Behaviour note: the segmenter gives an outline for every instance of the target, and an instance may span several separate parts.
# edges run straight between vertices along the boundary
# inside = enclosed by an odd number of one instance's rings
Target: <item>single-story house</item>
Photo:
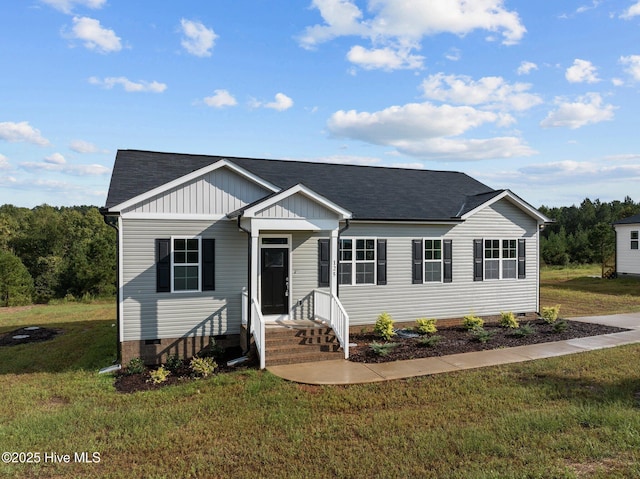
[[[640,251],[639,246],[640,218],[639,214],[618,221],[614,223],[616,242],[616,253],[615,266],[617,275],[633,275],[640,276]]]
[[[443,320],[474,314],[489,317],[508,311],[523,315],[539,312],[539,231],[548,218],[509,190],[495,190],[463,173],[351,165],[122,150],[117,153],[106,204],[101,212],[118,233],[118,337],[122,363],[134,357],[159,360],[169,354],[194,355],[213,338],[223,342],[249,343],[251,337],[265,366],[265,342],[273,324],[286,325],[321,320],[331,327],[343,356],[348,357],[349,332],[373,324],[380,313],[387,312],[398,322],[413,322],[421,316]]]

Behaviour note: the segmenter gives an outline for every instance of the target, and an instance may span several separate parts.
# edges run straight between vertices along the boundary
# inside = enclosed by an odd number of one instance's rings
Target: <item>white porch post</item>
[[[330,286],[330,292],[333,297],[337,297],[337,281],[338,259],[338,229],[331,230],[330,253],[331,262],[330,269],[330,276],[329,280]],[[334,309],[333,302],[331,299],[329,311],[330,319],[330,324],[333,324],[334,320]]]
[[[251,275],[250,279],[251,285],[251,298],[249,298],[250,302],[252,300],[258,301],[259,295],[258,291],[259,285],[258,281],[259,269],[258,271],[259,263],[259,229],[252,225],[251,232]]]

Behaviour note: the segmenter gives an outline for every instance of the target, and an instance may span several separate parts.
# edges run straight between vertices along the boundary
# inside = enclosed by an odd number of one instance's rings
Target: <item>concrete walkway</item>
[[[456,354],[445,356],[379,363],[359,363],[346,360],[331,360],[318,362],[275,366],[266,368],[273,374],[288,380],[301,383],[320,385],[339,385],[378,382],[482,367],[521,362],[631,344],[640,342],[640,313],[618,315],[571,318],[571,320],[589,322],[630,329],[630,331],[583,338],[502,349]]]

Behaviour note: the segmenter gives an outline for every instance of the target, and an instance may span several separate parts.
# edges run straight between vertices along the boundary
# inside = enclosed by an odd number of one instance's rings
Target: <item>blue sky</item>
[[[566,0],[561,2],[430,0],[301,0],[167,1],[83,0],[7,0],[0,16],[0,57],[3,67],[0,95],[0,203],[31,207],[44,203],[55,205],[104,204],[116,150],[131,149],[463,171],[494,188],[508,188],[535,206],[578,205],[584,197],[609,201],[629,196],[640,202],[640,145],[637,132],[640,107],[640,1]]]

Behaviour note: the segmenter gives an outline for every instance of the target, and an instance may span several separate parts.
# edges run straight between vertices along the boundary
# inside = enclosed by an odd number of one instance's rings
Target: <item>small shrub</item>
[[[149,373],[150,378],[149,381],[155,384],[159,384],[165,382],[170,374],[170,371],[162,366],[155,370],[151,370]]]
[[[542,316],[543,320],[549,324],[552,324],[556,322],[559,316],[560,305],[558,305],[551,307],[542,307]]]
[[[475,327],[471,332],[472,336],[473,334],[474,339],[482,343],[486,343],[491,339],[494,334],[493,332],[486,330],[482,327]]]
[[[463,317],[463,326],[468,330],[474,330],[479,328],[483,328],[484,324],[484,320],[483,319],[472,314]]]
[[[210,357],[206,357],[202,358],[197,356],[192,359],[190,363],[190,367],[193,373],[197,376],[202,377],[206,377],[212,374],[217,367],[217,363]]]
[[[146,366],[141,358],[132,358],[126,367],[126,373],[129,375],[138,374],[143,374],[146,370]]]
[[[433,334],[437,332],[436,319],[431,319],[421,318],[416,320],[417,325],[416,328],[417,332],[421,334]]]
[[[222,360],[225,355],[225,348],[217,343],[216,343],[215,339],[211,338],[211,343],[201,351],[198,353],[198,357],[211,357],[217,360]]]
[[[427,336],[423,337],[418,340],[418,345],[424,347],[429,347],[429,348],[437,346],[438,343],[442,340],[442,336],[434,335],[430,335],[432,336]]]
[[[517,329],[513,331],[513,335],[519,337],[525,337],[535,333],[535,329],[530,323],[526,323],[522,325]]]
[[[378,343],[374,341],[368,347],[373,351],[375,355],[382,356],[386,356],[399,344],[395,343]]]
[[[394,322],[391,316],[387,312],[382,312],[376,321],[373,332],[385,340],[388,340],[395,335],[394,328],[393,329]]]
[[[553,332],[556,333],[561,333],[567,330],[568,328],[568,323],[564,320],[560,320],[553,323]]]
[[[516,329],[520,327],[520,326],[513,312],[501,312],[501,319],[499,323],[501,327],[508,328]]]
[[[167,357],[166,366],[166,368],[172,372],[175,372],[183,366],[183,362],[181,358],[180,358],[178,354],[174,354]]]

